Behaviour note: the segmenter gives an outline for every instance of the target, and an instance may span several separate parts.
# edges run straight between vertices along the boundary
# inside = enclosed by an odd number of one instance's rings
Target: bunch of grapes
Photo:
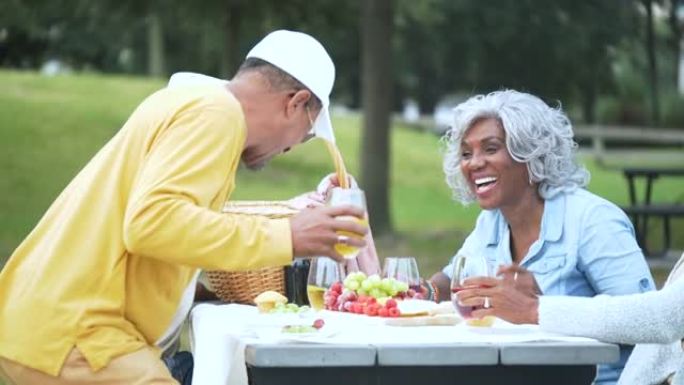
[[[329,310],[385,317],[396,317],[400,315],[395,301],[406,298],[422,299],[422,295],[409,288],[407,283],[391,278],[382,279],[376,274],[367,277],[363,272],[352,272],[341,282],[336,282],[324,293],[324,301],[325,309]]]
[[[363,272],[352,272],[344,280],[344,288],[355,292],[359,295],[370,296],[377,299],[385,297],[392,297],[396,296],[400,293],[406,293],[409,289],[408,284],[405,282],[399,281],[393,278],[387,278],[381,279],[379,275],[375,274],[367,277]]]
[[[271,309],[267,312],[272,313],[304,313],[310,310],[310,307],[306,305],[298,306],[297,304],[291,303],[283,304],[285,303],[276,303],[273,309]]]

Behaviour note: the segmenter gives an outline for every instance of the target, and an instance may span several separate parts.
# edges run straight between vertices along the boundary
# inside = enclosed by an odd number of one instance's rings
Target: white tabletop
[[[592,364],[618,359],[618,348],[614,345],[600,343],[592,339],[559,335],[543,332],[533,325],[513,325],[498,319],[491,328],[470,327],[462,323],[453,326],[392,327],[384,325],[384,319],[346,313],[323,311],[316,314],[314,318],[324,318],[326,325],[315,337],[282,334],[280,330],[283,324],[312,322],[313,318],[301,320],[295,315],[258,314],[256,307],[241,305],[217,305],[203,304],[195,307],[191,314],[191,340],[195,364],[192,383],[207,385],[247,385],[246,360],[256,366],[328,366],[333,362],[339,366],[400,365],[405,362],[417,365],[415,352],[419,349],[426,362],[434,364],[437,360],[445,365],[494,364],[557,363]],[[468,351],[468,354],[459,354],[453,350]],[[334,360],[328,359],[333,354]]]

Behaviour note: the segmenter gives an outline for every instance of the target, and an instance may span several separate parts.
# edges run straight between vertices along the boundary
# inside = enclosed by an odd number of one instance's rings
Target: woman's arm
[[[538,311],[540,328],[547,331],[594,338],[609,342],[630,344],[643,343],[670,343],[684,338],[684,279],[680,279],[658,291],[622,296],[599,296],[591,298],[556,296],[543,296],[539,298],[539,307]]]

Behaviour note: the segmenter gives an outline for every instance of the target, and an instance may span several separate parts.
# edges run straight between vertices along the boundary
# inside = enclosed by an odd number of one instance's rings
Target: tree
[[[660,121],[660,110],[658,94],[658,76],[655,45],[653,19],[653,0],[642,0],[642,3],[646,11],[646,38],[645,42],[648,59],[648,77],[650,85],[650,96],[651,118],[652,124],[658,125]]]
[[[389,207],[389,171],[390,117],[392,102],[392,51],[391,47],[393,27],[393,0],[365,0],[362,5],[361,26],[361,58],[363,122],[363,133],[361,157],[361,179],[367,195],[369,211],[373,229],[380,234],[392,231]]]
[[[153,11],[148,14],[147,22],[148,32],[148,75],[155,77],[161,77],[165,75],[165,66],[164,31],[162,19],[158,13]]]
[[[673,84],[678,85],[679,83],[679,64],[680,60],[682,32],[679,20],[678,14],[681,1],[679,0],[669,0],[668,21],[670,29],[670,37],[668,43],[672,52],[673,66],[672,64],[673,71],[672,76]]]

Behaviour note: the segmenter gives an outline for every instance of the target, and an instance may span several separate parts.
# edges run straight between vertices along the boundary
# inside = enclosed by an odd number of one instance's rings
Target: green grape
[[[359,282],[360,281],[351,281],[347,284],[345,284],[345,288],[350,289],[348,290],[354,291],[358,290],[360,285]]]
[[[386,292],[390,292],[394,287],[394,285],[391,278],[383,278],[381,282],[380,288]]]
[[[403,282],[399,281],[396,286],[397,291],[401,292],[406,291],[409,289],[408,284],[405,282]]]
[[[374,283],[378,283],[381,282],[381,279],[379,275],[375,274],[374,274],[370,276],[366,279]]]
[[[361,288],[367,291],[369,291],[374,288],[374,284],[373,283],[370,279],[365,279],[361,284]]]
[[[369,293],[370,295],[375,298],[380,298],[385,296],[385,293],[381,290],[377,288],[374,288],[369,291]]]

